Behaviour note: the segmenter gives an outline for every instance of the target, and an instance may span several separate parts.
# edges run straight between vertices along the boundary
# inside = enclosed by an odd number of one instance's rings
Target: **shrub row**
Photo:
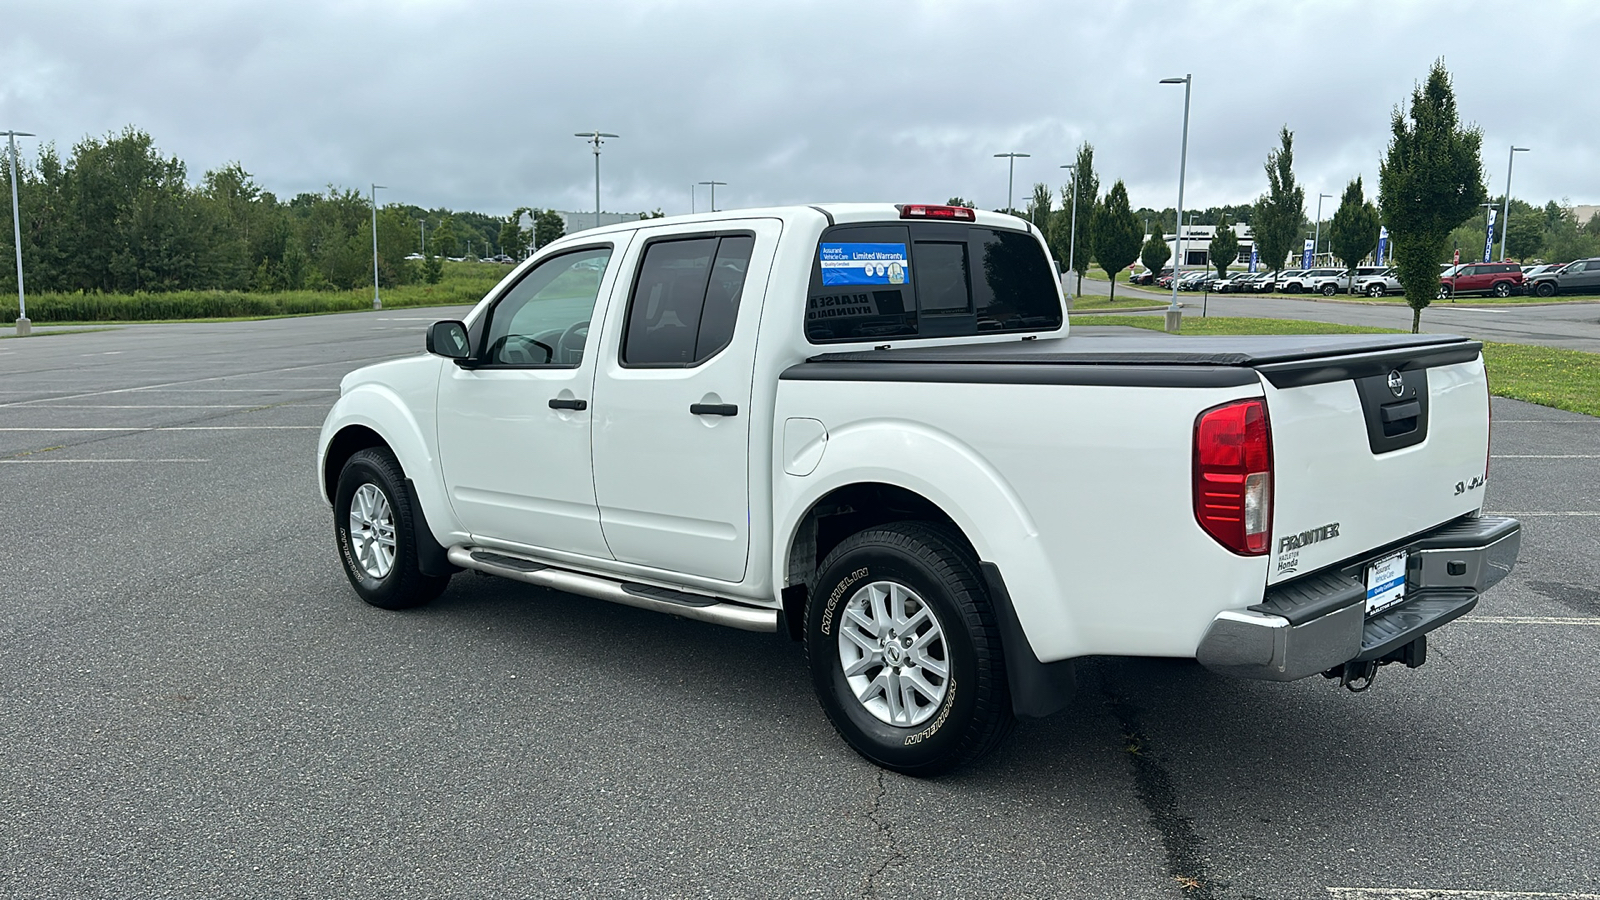
[[[188,291],[164,293],[103,294],[99,293],[44,293],[27,296],[29,319],[37,324],[80,322],[117,322],[300,315],[366,309],[371,307],[370,289],[339,292],[295,291],[265,293],[220,291]],[[445,283],[437,285],[407,285],[384,290],[383,299],[385,308],[456,305],[477,302],[493,283]],[[16,297],[0,300],[0,321],[8,324],[18,317]]]

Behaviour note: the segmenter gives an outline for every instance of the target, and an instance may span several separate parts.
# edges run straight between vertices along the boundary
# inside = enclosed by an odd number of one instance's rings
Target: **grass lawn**
[[[1600,354],[1572,350],[1493,342],[1484,344],[1484,356],[1492,392],[1497,395],[1593,416],[1600,416]],[[1324,334],[1347,333],[1407,333],[1399,330],[1291,320],[1231,317],[1184,317],[1181,334]],[[1073,317],[1072,325],[1121,325],[1163,331],[1165,319],[1157,316]]]

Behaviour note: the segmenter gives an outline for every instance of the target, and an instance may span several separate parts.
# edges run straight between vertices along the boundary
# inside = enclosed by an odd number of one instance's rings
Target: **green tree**
[[[971,209],[975,208],[975,204],[958,196],[948,198],[946,205],[956,207],[962,207]]]
[[[530,231],[520,226],[520,220],[522,215],[530,210],[518,208],[502,223],[499,235],[499,243],[504,253],[516,259],[520,259],[526,250],[531,236]]]
[[[457,235],[453,216],[444,215],[429,232],[429,242],[432,250],[442,257],[448,258],[457,256],[460,251],[460,240]]]
[[[565,223],[561,216],[554,210],[541,210],[534,215],[534,245],[535,249],[541,248],[565,235]]]
[[[430,252],[425,257],[422,268],[423,280],[429,284],[438,284],[442,280],[443,268],[440,258]]]
[[[1036,183],[1033,187],[1033,191],[1026,217],[1039,229],[1048,246],[1052,229],[1052,208],[1053,194],[1049,186],[1043,183]]]
[[[1071,186],[1071,194],[1076,196],[1077,226],[1075,235],[1069,234],[1069,242],[1075,242],[1076,252],[1070,254],[1073,260],[1073,268],[1077,276],[1077,290],[1074,295],[1082,296],[1082,279],[1089,267],[1098,194],[1099,179],[1094,169],[1094,147],[1086,141],[1079,146],[1076,154],[1074,176]],[[1071,197],[1063,196],[1063,205],[1068,211],[1069,216],[1074,205]]]
[[[1392,135],[1385,157],[1380,164],[1380,204],[1394,244],[1394,257],[1408,305],[1413,308],[1413,333],[1419,332],[1421,311],[1437,296],[1439,284],[1437,264],[1452,230],[1472,216],[1487,194],[1482,178],[1481,131],[1460,124],[1450,79],[1441,59],[1434,63],[1425,83],[1414,89],[1408,112],[1400,105],[1392,112]]]
[[[1304,205],[1304,188],[1297,185],[1293,171],[1293,134],[1285,125],[1280,129],[1280,147],[1269,153],[1265,165],[1268,181],[1268,191],[1255,203],[1251,220],[1255,245],[1258,249],[1261,265],[1275,273],[1281,270],[1286,259],[1300,237]]]
[[[1131,211],[1125,186],[1120,180],[1113,185],[1103,203],[1096,205],[1092,232],[1096,262],[1107,274],[1111,281],[1110,298],[1114,300],[1116,276],[1139,257],[1143,236],[1142,222]]]
[[[1342,260],[1350,274],[1350,294],[1355,292],[1354,274],[1361,261],[1376,249],[1380,224],[1380,216],[1375,206],[1365,199],[1361,176],[1357,177],[1346,186],[1339,207],[1328,224],[1329,246],[1334,256]]]
[[[1160,233],[1152,233],[1141,249],[1140,259],[1143,264],[1154,276],[1158,276],[1171,257],[1172,251]]]
[[[666,217],[664,213],[659,207],[652,212],[639,213],[639,218],[641,221]]]
[[[1513,259],[1524,260],[1539,257],[1544,245],[1544,219],[1540,211],[1530,209],[1521,211],[1513,209],[1505,234],[1506,255]]]
[[[1233,227],[1227,224],[1224,217],[1211,243],[1209,252],[1211,265],[1216,268],[1219,278],[1225,278],[1229,267],[1239,256],[1239,244],[1238,237]]]

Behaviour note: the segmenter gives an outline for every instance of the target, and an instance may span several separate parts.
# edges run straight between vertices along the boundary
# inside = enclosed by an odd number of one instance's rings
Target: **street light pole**
[[[1186,172],[1187,137],[1192,86],[1192,73],[1179,78],[1174,77],[1160,80],[1161,84],[1183,84],[1185,88],[1184,114],[1180,158],[1180,173],[1178,193],[1178,204],[1176,208],[1176,239],[1171,303],[1165,315],[1165,330],[1170,333],[1175,333],[1181,329],[1181,310],[1178,300],[1178,275],[1182,262],[1183,234],[1182,230],[1184,181]]]
[[[18,287],[19,317],[15,323],[16,335],[25,336],[31,334],[31,322],[26,315],[24,282],[21,247],[18,196],[18,177],[16,137],[27,137],[36,135],[9,130],[4,133],[8,136],[11,191],[11,200]]]
[[[702,185],[708,185],[710,189],[710,211],[714,213],[717,211],[715,204],[715,187],[719,185],[726,186],[727,183],[714,180],[698,182]]]
[[[1009,158],[1009,163],[1007,212],[1010,213],[1014,208],[1014,162],[1016,158],[1028,158],[1031,154],[1025,153],[1009,152],[1011,153],[998,153],[993,156],[997,158]]]
[[[1318,197],[1317,218],[1313,247],[1313,256],[1312,263],[1314,268],[1317,264],[1317,256],[1320,251],[1320,212],[1323,198],[1330,198],[1334,195],[1319,193]]]
[[[373,309],[382,309],[378,278],[379,278],[376,209],[375,193],[377,189],[386,189],[386,187],[372,183],[371,188],[372,219],[373,255],[374,281],[374,288]]]
[[[691,215],[696,212],[695,202],[696,204],[696,193],[695,189],[697,185],[696,183],[691,183]]]
[[[1508,170],[1501,226],[1501,262],[1505,262],[1508,257],[1506,246],[1506,239],[1509,228],[1509,205],[1514,154],[1518,152],[1526,152],[1530,149],[1512,145],[1508,154]]]
[[[601,205],[600,200],[600,159],[601,147],[605,138],[616,138],[620,135],[596,131],[586,133],[575,133],[575,136],[587,139],[593,146],[595,169],[595,212],[596,218],[594,227],[598,228],[600,224]]]
[[[1069,272],[1075,272],[1075,250],[1077,194],[1076,187],[1077,164],[1072,164],[1059,166],[1072,172],[1072,199],[1071,232],[1069,238]],[[1072,293],[1072,289],[1069,285],[1068,292],[1069,300],[1076,296]]]

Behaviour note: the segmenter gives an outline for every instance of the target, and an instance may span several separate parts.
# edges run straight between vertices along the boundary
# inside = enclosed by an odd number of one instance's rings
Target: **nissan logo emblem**
[[[1405,387],[1404,380],[1399,370],[1392,370],[1387,377],[1387,385],[1392,394],[1398,398],[1404,395]]]

